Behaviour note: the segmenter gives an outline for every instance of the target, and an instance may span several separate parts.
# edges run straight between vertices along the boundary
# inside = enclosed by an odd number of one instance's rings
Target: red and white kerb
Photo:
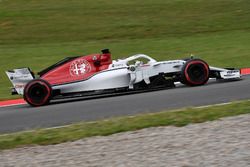
[[[243,75],[249,75],[250,73],[250,68],[243,68],[241,69],[240,70],[240,74]]]

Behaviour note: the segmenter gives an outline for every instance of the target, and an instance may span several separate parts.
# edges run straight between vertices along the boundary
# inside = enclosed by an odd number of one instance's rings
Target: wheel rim
[[[192,81],[199,82],[204,81],[206,78],[206,73],[205,69],[202,65],[198,64],[193,64],[195,65],[191,65],[188,70],[187,72],[188,72],[189,77]]]
[[[31,98],[35,101],[40,101],[44,99],[48,93],[47,89],[43,86],[41,86],[41,85],[37,83],[33,85],[30,87],[29,93]]]
[[[201,85],[207,82],[207,81],[209,77],[209,69],[208,65],[203,62],[199,61],[192,61],[194,62],[190,62],[186,67],[185,72],[185,76],[188,82],[193,85]]]
[[[50,88],[46,83],[39,81],[34,81],[36,82],[32,82],[27,86],[25,94],[26,101],[30,104],[34,106],[40,106],[46,104],[49,100],[49,99],[51,92]]]

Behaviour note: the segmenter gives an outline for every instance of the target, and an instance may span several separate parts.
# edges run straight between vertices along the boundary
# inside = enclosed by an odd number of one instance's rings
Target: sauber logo
[[[84,59],[80,59],[76,60],[71,63],[69,71],[70,71],[70,75],[73,76],[79,76],[83,75],[91,70],[91,66],[90,66],[89,62]]]

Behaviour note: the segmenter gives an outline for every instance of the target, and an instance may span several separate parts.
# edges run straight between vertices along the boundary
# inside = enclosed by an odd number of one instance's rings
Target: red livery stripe
[[[5,107],[15,105],[25,104],[27,103],[23,100],[25,99],[16,99],[14,100],[0,101],[0,107]]]
[[[243,75],[249,75],[250,73],[250,68],[242,68],[241,70],[240,68],[240,73]]]

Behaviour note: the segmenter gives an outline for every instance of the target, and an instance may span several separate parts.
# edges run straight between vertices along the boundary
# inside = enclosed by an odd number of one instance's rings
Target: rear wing
[[[7,71],[6,72],[7,75],[13,86],[12,90],[12,94],[18,94],[23,95],[24,88],[26,84],[30,81],[34,79],[34,75],[29,68],[22,68],[18,69],[15,69]]]

